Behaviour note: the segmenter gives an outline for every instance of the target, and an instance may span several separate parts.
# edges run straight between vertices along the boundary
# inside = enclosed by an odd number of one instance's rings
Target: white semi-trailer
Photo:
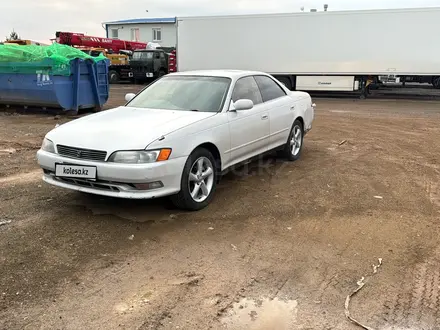
[[[370,87],[391,80],[398,82],[424,82],[433,84],[435,88],[440,88],[440,44],[436,34],[440,29],[440,8],[419,8],[411,9],[297,13],[221,16],[177,17],[177,66],[180,71],[204,69],[239,69],[264,71],[273,75],[292,90],[319,91],[358,91],[361,96],[366,96]]]

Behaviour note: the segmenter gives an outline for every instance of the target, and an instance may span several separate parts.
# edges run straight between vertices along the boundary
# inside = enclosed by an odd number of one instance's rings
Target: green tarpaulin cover
[[[42,70],[47,72],[51,75],[70,75],[70,61],[74,59],[80,59],[97,61],[108,60],[102,54],[97,57],[93,57],[80,50],[70,46],[55,43],[49,46],[29,45],[24,45],[6,44],[0,45],[0,73],[34,73]]]

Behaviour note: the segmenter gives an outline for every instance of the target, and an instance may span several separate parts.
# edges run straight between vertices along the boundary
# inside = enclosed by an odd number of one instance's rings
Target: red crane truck
[[[132,55],[134,51],[147,50],[148,43],[121,40],[117,39],[99,37],[87,36],[81,33],[63,32],[56,32],[56,42],[62,44],[83,48],[100,48],[108,50],[103,54],[110,59],[111,63],[109,70],[109,79],[112,84],[120,80],[133,79],[133,68],[128,64],[121,64],[121,61],[112,61],[112,57],[111,53],[122,54],[128,54]],[[177,71],[175,52],[166,57],[168,58],[166,68],[164,69],[165,73],[173,72]],[[127,57],[127,61],[129,64],[128,55]]]
[[[81,33],[63,32],[56,32],[56,39],[57,43],[64,44],[72,46],[78,46],[100,48],[105,48],[111,50],[115,53],[118,53],[122,50],[126,50],[133,51],[139,49],[146,49],[148,44],[148,43],[137,42],[120,40],[118,39],[107,38],[87,36]]]

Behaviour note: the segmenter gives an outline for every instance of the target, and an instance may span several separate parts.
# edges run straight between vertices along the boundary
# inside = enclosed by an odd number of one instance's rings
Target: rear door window
[[[255,79],[257,83],[260,90],[263,101],[263,102],[267,102],[284,96],[287,94],[285,92],[274,80],[267,76],[255,76]]]

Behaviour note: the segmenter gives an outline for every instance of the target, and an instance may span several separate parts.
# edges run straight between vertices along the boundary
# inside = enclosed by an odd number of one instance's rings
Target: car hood
[[[127,107],[119,107],[117,108],[86,116],[69,122],[59,126],[48,133],[46,137],[57,144],[89,149],[104,150],[108,152],[112,152],[118,150],[126,150],[143,149],[149,144],[162,136],[186,126],[213,116],[217,113],[186,111],[162,110]]]

